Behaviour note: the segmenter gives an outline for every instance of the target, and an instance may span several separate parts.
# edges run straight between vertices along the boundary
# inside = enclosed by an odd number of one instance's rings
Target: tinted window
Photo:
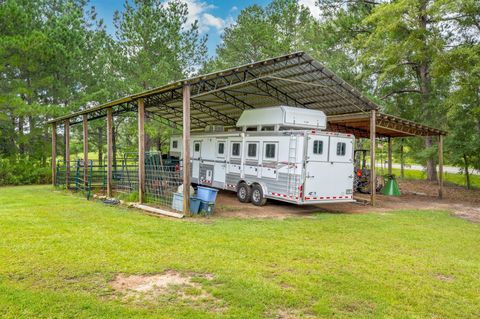
[[[270,159],[274,159],[276,156],[276,145],[274,144],[265,144],[265,158]]]
[[[223,155],[224,153],[224,143],[222,142],[220,143],[218,143],[218,153],[219,155]]]
[[[313,142],[313,153],[316,154],[322,154],[323,152],[323,141],[317,140]]]
[[[240,143],[232,143],[232,151],[231,155],[234,156],[240,156]]]
[[[177,147],[178,149],[178,141],[172,141],[172,148],[176,149]]]
[[[340,142],[338,143],[337,144],[337,149],[336,154],[339,156],[344,156],[346,153],[346,143]]]
[[[257,151],[257,144],[255,144],[251,143],[253,144],[248,144],[248,151],[247,153],[248,157],[256,157]]]
[[[200,150],[200,143],[195,143],[194,146],[194,150],[195,152],[199,152]]]

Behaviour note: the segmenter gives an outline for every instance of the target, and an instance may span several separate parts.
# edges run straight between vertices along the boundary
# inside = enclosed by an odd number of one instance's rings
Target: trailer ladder
[[[296,176],[297,156],[297,136],[293,134],[290,135],[288,157],[288,170],[287,168],[288,173],[287,194],[295,199],[298,197],[298,189],[296,181],[297,180]]]

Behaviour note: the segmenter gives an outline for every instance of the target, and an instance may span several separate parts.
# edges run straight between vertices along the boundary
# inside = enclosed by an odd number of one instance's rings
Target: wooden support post
[[[370,188],[371,196],[370,201],[372,206],[375,206],[376,194],[376,168],[375,164],[376,164],[375,158],[376,152],[376,110],[372,108],[371,112],[370,125],[370,181]]]
[[[140,204],[144,203],[145,185],[145,131],[144,127],[145,117],[145,109],[143,97],[137,101],[138,117],[138,180],[139,200]]]
[[[108,198],[112,198],[112,185],[113,171],[112,172],[113,159],[113,112],[112,108],[108,108],[107,111],[107,171],[106,190],[106,194]]]
[[[439,173],[438,177],[439,189],[439,198],[442,199],[443,197],[443,135],[439,135],[438,138],[438,152],[439,160],[438,158],[439,164]]]
[[[57,124],[56,123],[52,123],[52,155],[51,153],[52,160],[51,158],[52,164],[52,185],[55,186],[56,184],[56,173],[57,175],[56,166],[56,159],[57,155],[56,148],[56,142],[57,136],[56,132],[57,128]]]
[[[88,118],[87,114],[83,114],[83,147],[84,167],[84,185],[88,187],[88,162],[89,164],[88,157],[88,151],[89,153],[88,144]]]
[[[66,177],[65,175],[66,188],[69,189],[70,183],[71,168],[70,163],[70,122],[68,118],[64,123],[65,144],[65,161]]]
[[[391,175],[392,175],[392,141],[391,137],[388,137],[388,174]]]
[[[182,143],[183,147],[183,213],[188,216],[190,211],[189,209],[190,195],[190,84],[185,84],[183,88],[183,139]]]

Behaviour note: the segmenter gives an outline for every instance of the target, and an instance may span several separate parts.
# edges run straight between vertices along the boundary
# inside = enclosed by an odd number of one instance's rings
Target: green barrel
[[[397,182],[395,178],[395,175],[385,175],[385,185],[382,190],[382,194],[384,195],[391,196],[400,196],[401,194],[399,190]]]

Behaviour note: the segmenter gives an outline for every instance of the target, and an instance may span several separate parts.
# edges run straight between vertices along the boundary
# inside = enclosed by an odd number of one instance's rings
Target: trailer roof
[[[85,114],[89,120],[105,117],[107,108],[112,108],[115,115],[130,111],[136,111],[136,100],[143,99],[148,117],[155,118],[172,127],[179,128],[182,123],[182,87],[187,84],[191,86],[191,130],[203,129],[207,125],[235,126],[243,110],[282,105],[322,110],[328,116],[351,114],[368,114],[371,109],[379,109],[378,105],[364,96],[357,90],[304,52],[298,52],[236,67],[222,71],[181,80],[150,90],[129,96],[51,120],[49,124],[67,120],[72,124],[79,123]],[[410,125],[414,125],[421,134],[413,135],[432,135],[445,134],[445,132],[414,123],[409,121]],[[383,132],[399,137],[400,131]],[[410,131],[400,136],[410,136]],[[345,121],[341,125],[347,125]]]

